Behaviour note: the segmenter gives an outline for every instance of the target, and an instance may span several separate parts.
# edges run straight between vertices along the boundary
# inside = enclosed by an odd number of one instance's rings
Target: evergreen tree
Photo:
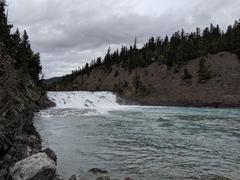
[[[11,40],[10,33],[12,26],[13,25],[8,25],[7,20],[7,15],[5,13],[5,9],[6,5],[5,0],[0,0],[0,42],[2,42],[6,45],[7,49],[9,49],[11,45]]]
[[[39,74],[41,73],[42,69],[40,62],[40,57],[39,53],[36,53],[36,54],[32,51],[28,36],[26,31],[25,30],[22,39],[18,28],[15,32],[15,33],[11,34],[11,31],[12,25],[9,25],[7,21],[7,16],[5,12],[5,9],[6,5],[5,0],[0,0],[0,42],[4,43],[8,52],[17,62],[18,67],[23,69],[25,72],[30,74],[34,81],[38,82],[39,80]]]
[[[82,74],[90,71],[94,68],[99,67],[103,67],[105,71],[110,72],[112,65],[120,65],[127,70],[131,71],[133,69],[140,67],[146,67],[154,62],[163,63],[167,65],[168,69],[172,69],[174,72],[178,72],[181,65],[185,64],[189,61],[196,58],[206,55],[210,53],[212,54],[217,53],[223,51],[228,51],[236,54],[240,57],[240,21],[236,21],[233,25],[229,26],[226,32],[222,31],[218,25],[214,25],[212,24],[201,31],[201,28],[196,28],[195,32],[187,33],[183,29],[174,33],[171,37],[166,36],[163,39],[159,37],[157,38],[151,37],[148,42],[144,44],[142,48],[137,48],[137,39],[135,39],[134,44],[129,47],[125,46],[122,46],[120,51],[117,50],[112,53],[110,47],[105,56],[103,61],[99,61],[102,59],[98,59],[92,62],[88,69],[85,67],[78,72],[73,75]],[[206,80],[211,78],[211,74],[205,60],[202,59],[199,63],[199,80]],[[186,68],[184,71],[183,79],[188,79],[191,75]]]
[[[21,66],[25,69],[27,69],[28,65],[28,63],[30,60],[33,54],[32,50],[31,49],[28,36],[26,30],[25,30],[20,42],[19,46],[18,61]]]
[[[137,50],[137,38],[135,38],[134,43],[133,49],[136,50]]]
[[[21,40],[20,33],[18,29],[17,29],[15,33],[11,36],[11,44],[12,42],[11,46],[10,53],[14,59],[17,59],[15,60],[19,61],[19,55],[20,51],[19,51]]]
[[[183,80],[190,79],[192,78],[192,76],[188,70],[188,69],[185,68],[184,71],[184,73],[182,77]]]
[[[199,68],[198,72],[199,76],[199,81],[208,80],[211,78],[211,73],[207,65],[206,59],[205,58],[201,58],[199,62]]]
[[[100,66],[102,62],[101,57],[98,57],[97,60],[96,64],[97,62],[97,66]]]
[[[43,73],[42,72],[42,67],[40,61],[40,54],[38,53],[34,54],[33,55],[29,60],[28,65],[28,71],[31,76],[35,81],[39,81],[39,74]]]
[[[109,46],[109,48],[106,55],[104,59],[104,63],[107,67],[111,65],[111,49]]]

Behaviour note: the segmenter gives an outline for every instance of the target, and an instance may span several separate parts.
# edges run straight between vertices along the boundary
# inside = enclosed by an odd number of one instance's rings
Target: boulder
[[[65,180],[64,177],[60,176],[61,175],[56,175],[54,179],[55,180]]]
[[[96,179],[97,180],[110,180],[110,177],[108,176],[101,176]]]
[[[50,159],[46,153],[38,153],[31,156],[16,163],[13,168],[10,169],[10,175],[13,180],[54,180],[54,178],[56,174],[56,163],[54,160]]]
[[[47,154],[48,157],[56,162],[57,162],[57,157],[54,151],[49,148],[46,149],[42,151]]]
[[[108,172],[108,171],[98,168],[91,168],[93,169],[89,170],[90,173],[97,174],[107,174]]]
[[[134,180],[134,179],[130,177],[127,177],[123,180]]]
[[[88,180],[86,178],[78,175],[74,175],[72,176],[67,180]]]

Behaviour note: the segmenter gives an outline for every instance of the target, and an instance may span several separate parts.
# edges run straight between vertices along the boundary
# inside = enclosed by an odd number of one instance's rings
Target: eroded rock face
[[[50,159],[46,153],[38,153],[16,163],[13,168],[10,169],[10,174],[12,179],[15,180],[53,180],[55,176],[56,170],[56,163],[54,160]]]
[[[17,162],[27,157],[37,153],[41,150],[41,141],[40,137],[35,128],[33,124],[33,120],[34,112],[38,111],[39,109],[54,105],[48,100],[46,95],[38,88],[35,82],[31,79],[30,75],[18,66],[16,65],[16,61],[8,54],[6,50],[0,42],[0,180],[8,180],[9,174],[8,170]]]

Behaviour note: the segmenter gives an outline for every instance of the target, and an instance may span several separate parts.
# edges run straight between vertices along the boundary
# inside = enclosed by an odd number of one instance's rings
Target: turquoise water
[[[240,109],[219,109],[197,108],[169,107],[156,107],[124,106],[124,108],[115,108],[103,113],[85,113],[88,112],[96,112],[91,109],[75,108],[53,108],[40,112],[35,118],[35,124],[41,135],[43,140],[43,146],[52,148],[56,153],[58,157],[58,173],[65,177],[69,177],[73,174],[85,174],[90,168],[102,168],[108,170],[115,178],[122,178],[128,176],[138,179],[149,179],[153,180],[164,179],[208,179],[220,177],[227,177],[231,179],[240,179]]]

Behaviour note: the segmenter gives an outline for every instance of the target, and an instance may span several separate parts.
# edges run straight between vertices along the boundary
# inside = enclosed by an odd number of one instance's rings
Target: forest
[[[219,52],[226,51],[237,54],[240,58],[240,21],[235,21],[233,25],[229,25],[226,31],[220,29],[219,25],[211,25],[202,30],[198,26],[194,32],[186,33],[183,29],[172,34],[172,37],[166,36],[164,38],[158,37],[156,38],[152,37],[140,48],[137,47],[137,40],[136,38],[134,44],[129,47],[123,46],[115,51],[111,52],[111,48],[109,48],[105,56],[92,60],[90,64],[86,63],[82,68],[72,71],[72,74],[63,76],[60,83],[64,86],[64,84],[70,82],[79,75],[88,74],[92,70],[96,68],[101,68],[110,73],[113,65],[121,66],[127,70],[130,71],[136,68],[143,68],[155,62],[161,64],[165,64],[177,74],[179,68],[191,60],[202,56],[202,60],[199,65],[200,69],[200,79],[206,79],[210,78],[204,62],[204,57],[208,54],[215,54]],[[191,76],[186,69],[183,79],[188,78]]]
[[[41,82],[39,81],[40,77],[39,76],[42,71],[42,67],[40,63],[40,54],[33,51],[30,44],[28,35],[25,29],[23,33],[22,36],[17,28],[15,32],[12,32],[13,25],[9,24],[8,23],[8,19],[6,11],[6,5],[7,7],[5,0],[1,0],[0,3],[0,42],[2,42],[5,47],[7,51],[11,56],[13,58],[16,60],[16,68],[21,68],[25,71],[23,72],[29,73],[33,80],[37,83]]]

